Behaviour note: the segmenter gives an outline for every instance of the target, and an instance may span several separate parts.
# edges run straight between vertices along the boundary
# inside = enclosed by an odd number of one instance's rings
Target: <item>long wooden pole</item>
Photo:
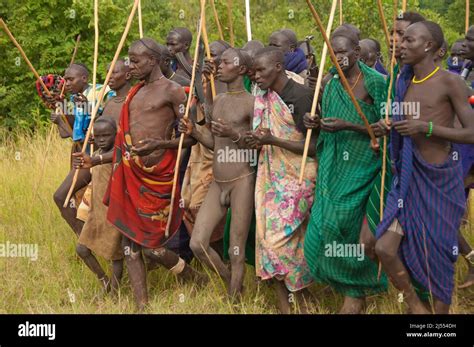
[[[98,14],[98,0],[94,0],[94,48],[93,71],[93,75],[92,98],[92,107],[95,108],[96,100],[97,75],[98,52],[99,44],[99,37]],[[91,144],[90,151],[92,154],[94,151],[94,146],[95,145]],[[91,129],[92,127],[91,133],[93,136],[93,127],[91,123]],[[105,84],[102,88],[106,88]]]
[[[465,32],[467,33],[468,29],[469,31],[470,21],[470,0],[466,0],[466,9],[465,28],[466,26]]]
[[[383,218],[384,212],[385,188],[385,181],[387,169],[387,157],[388,137],[384,135],[383,140],[382,170],[381,175],[380,200],[379,208],[380,222]],[[387,94],[387,99],[385,117],[385,121],[388,125],[389,121],[389,112],[392,107],[392,92],[393,84],[396,79],[396,76],[394,76],[394,69],[396,61],[395,56],[395,48],[396,42],[394,39],[392,42],[392,46],[388,45],[389,50],[392,49],[392,52],[390,64],[390,77],[389,86]],[[396,21],[398,9],[398,0],[394,0],[393,17],[393,31],[395,31]],[[381,21],[384,28],[388,33],[385,17],[382,10],[380,14]],[[378,272],[377,277],[378,281],[380,281],[382,270],[382,264],[379,259],[378,266]],[[382,2],[378,0],[378,4]]]
[[[381,148],[368,121],[366,117],[362,111],[358,102],[342,70],[337,61],[337,58],[332,47],[329,39],[326,33],[320,18],[316,10],[312,4],[310,0],[306,0],[318,27],[328,47],[329,52],[332,62],[338,73],[339,77],[355,108],[358,114],[362,120],[371,139],[371,146],[374,151],[377,151]]]
[[[392,51],[390,66],[390,78],[389,87],[387,95],[387,99],[385,117],[385,122],[388,123],[390,122],[389,116],[392,105],[392,90],[394,82],[396,78],[394,75],[394,69],[396,61],[395,56],[395,47],[396,43],[394,39],[391,47]],[[380,193],[380,218],[383,219],[384,205],[384,201],[385,177],[387,170],[386,160],[387,156],[387,152],[388,140],[387,136],[384,136],[383,141],[384,146],[383,150],[382,167],[381,188]],[[398,4],[398,0],[394,0],[393,28],[395,32],[395,25],[397,16]],[[384,22],[384,26],[387,26],[386,22]]]
[[[339,25],[342,25],[343,23],[343,0],[339,0]]]
[[[326,43],[324,43],[321,57],[320,62],[320,68],[318,74],[316,87],[314,95],[313,100],[311,111],[311,117],[315,116],[317,106],[319,99],[321,87],[322,82],[324,74],[324,67],[326,62],[328,47]],[[302,159],[300,174],[299,179],[299,184],[302,184],[306,165],[308,153],[312,135],[312,129],[308,129],[306,136],[304,151]],[[326,32],[331,33],[336,11],[338,0],[333,0],[329,20],[327,26]]]
[[[138,9],[138,15],[139,29],[139,33],[140,39],[143,38],[143,32],[142,17],[141,4],[141,0],[139,0]]]
[[[41,77],[33,66],[22,48],[8,28],[8,27],[1,17],[0,20],[0,24],[3,28],[7,35],[20,52],[20,53],[30,69],[35,76],[36,78],[43,88],[46,94],[51,98],[53,98],[53,97],[49,90],[46,86],[41,78]]]
[[[107,86],[109,82],[110,78],[120,54],[126,39],[134,16],[138,6],[139,0],[135,0],[131,11],[129,16],[122,36],[116,51],[105,80],[102,86]],[[100,105],[100,103],[104,96],[106,88],[102,88],[92,113],[89,127],[85,137],[84,142],[82,149],[82,153],[84,153],[87,147],[94,121]],[[72,195],[72,193],[76,184],[78,175],[80,169],[76,169],[74,174],[73,181],[66,197],[63,207],[66,207],[68,202]]]
[[[235,44],[234,36],[233,23],[232,13],[232,9],[233,5],[232,0],[227,0],[227,6],[228,18],[230,37],[230,44],[233,48]]]
[[[403,0],[402,3],[402,11],[403,13],[406,12],[407,8],[407,0]]]
[[[218,31],[220,40],[224,41],[224,37],[222,27],[219,19],[218,14],[215,3],[215,0],[210,0],[211,6],[213,11],[214,17]]]
[[[178,182],[180,159],[181,159],[182,149],[185,134],[183,132],[180,136],[180,140],[178,146],[178,150],[174,173],[169,213],[165,233],[165,237],[169,237],[169,231],[173,215],[173,211],[174,203],[176,196],[176,187]],[[194,55],[194,59],[192,69],[190,88],[191,92],[194,89],[196,73],[196,66],[198,62],[199,44],[202,32],[203,24],[203,20],[205,16],[205,8],[206,0],[201,0],[201,7],[199,24]],[[188,97],[184,115],[183,118],[186,119],[189,117],[189,111],[191,106],[192,96],[192,92]]]
[[[245,0],[246,19],[247,40],[247,41],[251,41],[252,39],[251,19],[250,2],[250,0]]]
[[[204,10],[203,15],[203,16],[201,20],[201,24],[202,36],[206,52],[206,55],[207,59],[211,59],[211,54],[209,45],[209,41],[207,32],[206,19],[205,12]],[[214,74],[210,74],[210,81],[212,97],[214,99],[216,96],[216,90],[215,83]],[[195,44],[199,45],[199,41]]]
[[[50,132],[49,132],[46,143],[46,148],[44,154],[42,165],[40,170],[40,174],[37,181],[34,186],[34,190],[33,197],[32,206],[34,205],[38,190],[41,184],[44,174],[46,163],[49,153],[49,151],[53,136],[55,127],[54,124],[51,124]],[[74,63],[81,37],[80,33],[76,38],[76,42],[70,62],[69,67]],[[67,126],[72,135],[72,129],[64,115],[63,123]],[[66,83],[64,81],[62,88],[60,92],[60,101],[64,95],[65,87]]]
[[[387,25],[386,19],[384,14],[382,2],[381,0],[377,0],[377,4],[379,15],[381,19],[384,35],[386,42],[387,48],[390,49],[390,36]]]

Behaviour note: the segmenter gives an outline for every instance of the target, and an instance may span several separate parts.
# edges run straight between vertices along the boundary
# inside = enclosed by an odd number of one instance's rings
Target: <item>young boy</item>
[[[199,133],[189,120],[181,120],[180,131],[186,132],[207,147],[214,150],[213,172],[214,178],[204,201],[198,213],[192,234],[190,246],[197,258],[219,274],[229,286],[228,292],[232,298],[241,293],[244,276],[245,256],[245,246],[253,212],[255,175],[249,161],[231,161],[232,152],[236,158],[240,151],[244,152],[243,134],[251,129],[251,123],[253,118],[254,98],[244,88],[243,79],[250,65],[250,57],[238,49],[230,48],[223,53],[217,75],[220,81],[227,84],[227,92],[217,96],[214,102],[212,113],[212,132],[203,126]],[[231,266],[231,272],[227,267],[214,249],[209,245],[212,232],[226,214],[229,205],[232,209],[232,216],[229,251]],[[231,154],[227,158],[226,153]]]
[[[117,127],[116,122],[113,118],[106,116],[102,116],[97,119],[94,124],[94,142],[97,149],[93,154],[91,158],[87,158],[88,167],[90,167],[91,161],[98,164],[91,167],[92,183],[92,200],[88,216],[81,233],[76,248],[77,253],[92,272],[96,275],[106,291],[112,290],[113,292],[117,291],[122,276],[123,264],[123,253],[121,247],[121,233],[106,220],[107,208],[103,203],[103,199],[112,170],[112,163],[102,164],[104,155],[109,155],[113,152],[113,148]],[[94,254],[112,261],[112,275],[110,280],[97,260]],[[75,168],[83,168],[86,160],[81,157],[77,157],[74,162]]]

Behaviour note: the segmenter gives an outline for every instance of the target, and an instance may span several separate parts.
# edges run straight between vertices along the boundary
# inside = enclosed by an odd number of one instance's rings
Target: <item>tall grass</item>
[[[0,258],[0,269],[2,276],[0,283],[0,313],[134,313],[134,304],[131,289],[125,272],[122,286],[117,298],[103,294],[97,279],[75,254],[76,237],[61,217],[53,201],[52,195],[67,173],[69,165],[70,141],[60,139],[55,129],[49,144],[48,130],[32,135],[0,133],[0,242],[39,244],[38,260],[34,261],[24,258]],[[179,285],[174,276],[163,269],[157,269],[148,275],[150,304],[148,313],[217,313],[272,314],[277,312],[273,290],[268,284],[256,280],[253,267],[247,267],[244,298],[240,304],[231,304],[226,298],[226,293],[220,281],[214,274],[210,274],[211,280],[207,286],[199,288],[192,284]],[[310,288],[316,300],[310,306],[313,313],[336,313],[344,299],[326,286],[316,285]],[[398,302],[398,292],[391,287],[389,293],[368,298],[367,313],[404,313],[406,308]],[[474,313],[474,290],[454,292],[452,313]],[[460,283],[466,271],[466,266],[462,258],[458,264],[455,283]],[[467,238],[474,244],[473,231],[466,231]],[[193,260],[193,265],[204,271],[197,262]],[[109,264],[102,261],[104,267]]]

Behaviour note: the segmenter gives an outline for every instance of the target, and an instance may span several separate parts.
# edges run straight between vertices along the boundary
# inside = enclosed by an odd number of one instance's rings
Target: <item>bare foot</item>
[[[178,275],[177,276],[178,279],[181,283],[192,282],[200,286],[206,285],[209,281],[209,279],[207,275],[199,272],[197,271],[187,264],[186,263],[185,267],[182,272]]]
[[[411,306],[409,309],[410,314],[431,314],[430,310],[422,303],[418,304],[416,304]],[[429,306],[429,303],[428,304]]]
[[[274,285],[276,290],[277,298],[277,305],[280,312],[280,313],[285,314],[291,314],[291,308],[290,301],[289,292],[283,282],[278,280],[274,280]]]
[[[343,306],[339,312],[339,314],[362,314],[365,308],[365,304],[366,304],[365,298],[357,298],[347,297],[346,295]]]

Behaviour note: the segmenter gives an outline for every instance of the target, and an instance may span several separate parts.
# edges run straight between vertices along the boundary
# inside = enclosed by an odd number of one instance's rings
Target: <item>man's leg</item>
[[[284,281],[280,280],[273,278],[275,279],[272,279],[277,297],[277,302],[280,313],[285,314],[291,314],[290,293],[286,287]]]
[[[359,241],[360,244],[363,245],[365,254],[370,259],[375,262],[377,262],[377,258],[375,253],[375,249],[376,239],[374,235],[371,231],[368,222],[365,218],[362,224],[360,236]]]
[[[97,277],[104,287],[105,291],[109,291],[110,287],[109,280],[104,271],[95,257],[92,253],[89,248],[81,244],[76,244],[76,252],[79,256],[84,262],[87,266]]]
[[[245,271],[245,248],[254,209],[254,191],[255,179],[253,175],[236,181],[231,191],[230,199],[232,212],[232,216],[230,229],[229,248],[228,252],[231,265],[231,281],[229,289],[229,295],[233,297],[237,294],[241,294]]]
[[[434,309],[436,314],[449,314],[449,311],[450,305],[446,304],[435,298],[434,299]]]
[[[192,234],[190,243],[190,247],[194,254],[201,262],[205,264],[211,269],[219,274],[223,278],[226,283],[230,284],[231,277],[229,269],[224,264],[216,251],[210,247],[210,238],[214,230],[227,211],[220,203],[220,198],[221,190],[215,181],[213,182],[210,187],[205,199],[198,213]]]
[[[69,201],[65,209],[63,206],[65,200],[68,192],[72,183],[75,170],[71,170],[68,174],[65,179],[59,187],[54,194],[54,200],[61,213],[62,216],[76,234],[79,236],[81,232],[84,222],[76,218],[77,208],[74,201]],[[91,179],[90,170],[81,169],[79,172],[76,184],[75,185],[71,199],[74,199],[74,194],[81,189],[85,187],[90,183]]]
[[[468,268],[468,273],[464,281],[465,282],[457,287],[460,289],[464,289],[470,287],[474,284],[474,253],[471,247],[460,231],[458,233],[459,251],[466,261]]]
[[[124,236],[122,239],[122,243],[130,281],[133,290],[134,296],[138,311],[143,311],[148,303],[146,276],[146,272],[141,252],[141,246]]]
[[[174,252],[163,247],[155,249],[144,249],[143,252],[146,258],[150,259],[154,263],[159,264],[163,266],[175,274],[180,279],[187,281],[193,281],[194,283],[203,284],[207,282],[207,276],[198,272],[195,270]]]
[[[404,265],[398,255],[398,250],[403,236],[401,234],[391,230],[387,230],[377,242],[375,247],[375,251],[392,283],[398,290],[402,292],[412,313],[417,314],[429,314],[430,312],[426,309],[417,295],[413,286],[412,286],[410,277]]]
[[[123,273],[123,259],[119,259],[121,260],[116,260],[112,261],[112,267],[111,286],[111,290],[113,294],[117,293],[119,288]]]

